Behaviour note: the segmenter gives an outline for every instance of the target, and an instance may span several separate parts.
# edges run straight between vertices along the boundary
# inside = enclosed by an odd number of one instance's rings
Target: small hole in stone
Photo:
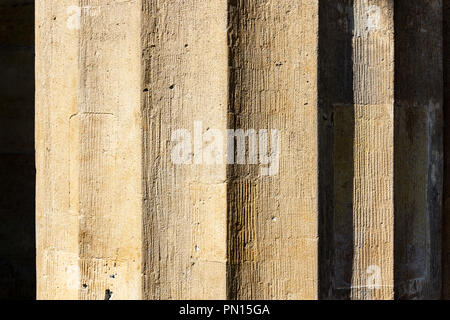
[[[113,293],[110,289],[106,289],[105,292],[105,300],[111,300],[112,295]]]
[[[149,90],[150,89],[146,88],[142,91],[144,92],[148,92]]]
[[[175,85],[173,84],[169,86],[169,89],[172,89],[170,90],[174,89]]]
[[[87,284],[82,284],[82,288],[85,289],[87,289],[88,285],[87,287]]]

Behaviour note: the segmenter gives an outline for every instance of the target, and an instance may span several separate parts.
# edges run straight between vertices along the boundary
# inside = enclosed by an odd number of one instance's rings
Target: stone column
[[[321,247],[323,254],[322,278],[320,297],[326,299],[393,299],[394,243],[393,223],[394,219],[393,180],[394,136],[393,117],[394,97],[394,1],[359,1],[345,0],[340,1],[322,1],[320,9],[319,54],[319,99],[322,112],[321,138],[322,144],[321,152],[322,166],[320,175],[325,186],[330,183],[323,201],[322,233],[324,240]]]
[[[142,10],[142,29],[141,92],[143,151],[143,199],[142,222],[143,226],[143,297],[147,299],[226,299],[226,174],[225,151],[227,100],[227,9],[225,0],[188,1],[144,0]]]
[[[317,1],[229,1],[230,84],[228,118],[229,127],[233,129],[254,130],[262,140],[261,129],[266,130],[269,144],[259,146],[259,167],[251,164],[228,166],[228,262],[229,298],[238,299],[316,299],[318,295],[318,191],[318,122],[319,114],[317,100],[318,7]],[[261,162],[262,155],[274,153],[273,160],[267,170]]]
[[[440,235],[442,188],[442,31],[441,24],[442,6],[440,1],[432,2],[419,1],[397,2],[387,0],[361,1],[324,1],[320,9],[319,56],[319,100],[323,102],[322,110],[332,110],[332,131],[333,150],[333,209],[325,214],[327,229],[322,231],[329,241],[324,246],[325,257],[331,267],[323,272],[326,282],[321,284],[323,298],[386,299],[437,298],[440,293]]]
[[[442,18],[443,14],[442,1],[433,1],[427,2],[415,0],[406,2],[396,2],[395,9],[397,13],[395,21],[396,36],[395,40],[394,139],[394,204],[395,220],[394,225],[395,245],[394,256],[395,267],[394,274],[396,299],[435,299],[441,296],[441,223],[443,172],[443,93]]]
[[[142,122],[140,96],[141,91],[140,28],[141,7],[139,1],[63,1],[45,0],[36,2],[36,80],[37,86],[36,103],[37,201],[37,257],[38,299],[138,299],[142,297],[141,272],[142,250]]]
[[[37,30],[37,131],[37,216],[38,298],[91,299],[149,299],[226,298],[226,163],[212,156],[207,147],[217,132],[223,133],[226,127],[227,83],[226,1],[57,1],[47,0],[38,2],[36,12]],[[185,131],[192,134],[195,151],[182,149],[192,161],[178,163],[174,149]]]
[[[353,195],[352,199],[353,211],[353,270],[350,297],[354,299],[393,299],[394,285],[393,269],[394,259],[394,194],[394,169],[393,160],[395,156],[394,143],[394,14],[394,1],[390,0],[371,1],[363,0],[354,2],[353,7],[352,55],[353,87],[353,103],[350,107],[354,123],[346,123],[346,119],[340,118],[346,106],[335,105],[337,127],[351,125],[355,129],[346,138],[353,138]],[[335,180],[335,184],[343,183]],[[334,148],[338,152],[338,145]]]

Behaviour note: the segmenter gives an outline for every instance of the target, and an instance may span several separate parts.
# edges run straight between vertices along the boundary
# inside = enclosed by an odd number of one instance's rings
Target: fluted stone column
[[[344,0],[335,1],[201,0],[66,1],[46,0],[38,2],[36,18],[37,74],[37,234],[38,298],[95,299],[356,299],[433,298],[440,296],[440,215],[442,192],[442,1]]]
[[[318,295],[318,142],[317,126],[318,122],[317,94],[318,9],[317,1],[231,1],[229,5],[230,46],[230,84],[228,117],[229,127],[235,129],[278,130],[280,138],[277,154],[279,164],[273,174],[263,175],[261,167],[253,165],[230,166],[228,172],[228,230],[229,298],[238,299],[316,299]],[[271,145],[277,144],[272,137]]]
[[[405,298],[437,298],[440,294],[440,235],[442,188],[442,33],[441,25],[442,7],[441,1],[431,2],[419,1],[397,2],[385,0],[375,1],[322,1],[319,40],[320,46],[319,97],[324,111],[333,118],[332,129],[323,131],[324,140],[331,139],[333,171],[332,210],[325,212],[324,235],[329,240],[322,249],[329,264],[323,271],[325,283],[321,283],[322,298],[380,299]],[[324,160],[331,161],[324,152]]]
[[[226,131],[227,95],[227,8],[225,0],[197,1],[186,1],[144,0],[142,4],[142,28],[141,93],[143,148],[143,209],[142,213],[143,235],[143,297],[147,299],[226,299],[226,188],[227,184],[224,135]]]
[[[327,240],[322,246],[324,257],[321,297],[326,298],[379,299],[389,299],[393,297],[394,241],[393,227],[394,217],[393,182],[394,134],[393,120],[394,86],[394,1],[321,1],[320,32],[320,56],[319,97],[323,111],[322,144],[321,154],[323,165],[321,169],[329,174],[321,176],[324,184],[329,180],[332,186],[327,190],[328,196],[323,199],[329,202],[322,221],[326,227],[322,231]]]
[[[139,1],[61,1],[45,0],[36,3],[36,80],[37,86],[36,107],[37,195],[37,257],[38,299],[138,299],[142,297],[141,272],[142,250],[142,129],[140,94],[140,22],[141,10]]]

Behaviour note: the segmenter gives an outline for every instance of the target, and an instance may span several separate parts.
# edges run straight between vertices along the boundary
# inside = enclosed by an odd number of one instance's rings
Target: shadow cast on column
[[[442,299],[450,299],[450,227],[450,147],[450,130],[449,126],[450,122],[450,45],[450,23],[449,19],[450,11],[450,0],[444,0],[444,11],[443,15],[444,19],[444,40],[444,51],[444,106],[444,184],[443,207],[443,231],[442,240],[443,244],[442,265],[442,282],[443,286],[442,291]]]
[[[394,250],[395,264],[394,268],[395,294],[396,299],[438,299],[441,294],[441,224],[442,176],[442,94],[443,90],[442,75],[442,54],[441,5],[438,1],[425,3],[419,0],[395,1],[395,94],[394,117],[394,210],[395,217],[394,228]]]
[[[353,203],[355,112],[354,106],[353,87],[352,34],[354,21],[352,0],[342,0],[338,1],[319,1],[319,159],[319,272],[319,278],[320,286],[319,299],[350,299],[352,282],[354,236],[353,223]]]

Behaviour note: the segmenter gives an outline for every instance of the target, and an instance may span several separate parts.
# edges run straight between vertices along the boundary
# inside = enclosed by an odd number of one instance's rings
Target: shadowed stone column
[[[327,235],[333,233],[334,240],[326,245],[331,268],[325,271],[329,281],[321,284],[324,298],[380,299],[405,298],[437,298],[440,293],[440,218],[442,185],[442,36],[441,23],[442,7],[440,1],[427,2],[421,1],[397,2],[385,0],[381,1],[323,1],[320,19],[320,65],[319,96],[326,105],[321,109],[333,108],[334,162],[333,219],[329,211]]]
[[[327,299],[392,299],[394,294],[394,242],[393,225],[394,219],[393,180],[394,134],[393,121],[394,89],[394,10],[393,1],[363,1],[343,0],[341,1],[320,1],[319,44],[319,106],[322,113],[320,146],[321,206],[321,225],[320,298]]]
[[[443,97],[442,16],[443,12],[442,1],[425,1],[416,0],[407,2],[395,1],[395,48],[394,161],[394,203],[395,225],[394,234],[395,238],[394,261],[395,297],[401,299],[438,299],[441,295],[441,230],[443,170]]]
[[[442,299],[450,299],[450,126],[449,128],[450,120],[450,37],[450,19],[448,18],[450,14],[450,0],[444,0],[443,24],[444,30],[443,28],[444,41],[443,45],[444,51],[444,102],[444,123],[445,127],[444,142],[445,157],[444,164],[444,185],[443,206],[442,253]]]

